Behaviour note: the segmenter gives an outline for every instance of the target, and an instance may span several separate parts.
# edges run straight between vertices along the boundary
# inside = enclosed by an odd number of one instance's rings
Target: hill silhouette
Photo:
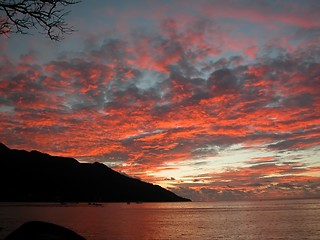
[[[144,182],[140,180],[123,175],[100,163],[81,163],[72,158],[52,156],[34,150],[30,152],[23,150],[10,149],[0,142],[0,176],[1,188],[0,201],[5,202],[72,202],[162,202],[191,201],[175,194],[159,186]]]

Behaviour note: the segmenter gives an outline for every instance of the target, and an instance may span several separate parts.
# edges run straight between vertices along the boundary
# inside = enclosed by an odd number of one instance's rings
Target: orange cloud
[[[317,188],[307,181],[318,182],[319,178],[313,177],[319,172],[314,159],[308,159],[319,151],[320,133],[319,65],[317,55],[320,51],[309,44],[298,44],[289,50],[290,39],[285,39],[281,44],[277,41],[264,45],[251,37],[231,38],[227,30],[222,30],[210,19],[186,18],[179,21],[169,18],[159,23],[156,32],[138,32],[126,38],[107,38],[74,56],[70,55],[43,63],[33,56],[23,56],[17,61],[3,60],[0,65],[0,136],[10,147],[38,150],[52,154],[76,157],[85,161],[102,161],[120,171],[145,179],[161,182],[157,174],[169,165],[211,159],[232,146],[239,146],[243,149],[252,149],[252,155],[242,162],[243,167],[214,172],[215,161],[210,166],[214,169],[205,170],[204,176],[188,176],[184,179],[170,180],[205,199],[205,194],[213,198],[226,197],[223,192],[238,198],[250,198],[254,196],[280,196],[281,192],[291,193],[295,196],[300,196],[304,190],[313,196],[317,194]],[[269,22],[266,13],[254,8],[233,10],[225,8],[235,14],[229,17],[247,21]],[[300,17],[284,16],[274,13],[274,21],[299,26],[313,26],[309,15],[305,20]],[[278,159],[283,152],[299,152],[298,164],[288,164],[291,155]],[[217,17],[226,17],[224,12],[219,12]],[[256,151],[267,153],[262,157]],[[209,8],[208,12],[219,11]]]

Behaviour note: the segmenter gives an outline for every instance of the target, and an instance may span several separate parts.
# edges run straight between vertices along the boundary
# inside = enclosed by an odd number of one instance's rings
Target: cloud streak
[[[273,12],[273,21],[299,28],[285,41],[274,38],[267,42],[245,37],[236,41],[217,19],[212,20],[206,15],[201,18],[184,18],[180,21],[173,18],[157,19],[157,31],[137,31],[113,37],[89,38],[83,51],[61,55],[49,61],[41,62],[33,52],[23,55],[16,61],[3,55],[0,67],[0,138],[11,147],[40,150],[51,154],[75,157],[84,161],[102,161],[118,170],[137,177],[172,187],[178,194],[203,200],[242,199],[279,197],[284,192],[286,197],[319,196],[319,162],[315,157],[308,159],[307,151],[319,153],[320,133],[320,96],[318,92],[320,85],[320,49],[314,40],[319,38],[316,22],[311,14],[305,19],[291,10],[289,15]],[[264,14],[256,3],[249,10],[243,7],[236,10],[220,3],[221,7],[233,12],[232,18],[261,23],[270,22],[266,15],[273,5]],[[240,145],[239,151],[249,150],[257,155],[248,157],[246,161],[238,161],[237,153],[233,151],[233,160],[237,167],[229,168],[225,166],[217,172],[217,158],[228,157],[226,150]],[[293,160],[284,153],[303,155],[293,164],[285,163]],[[216,17],[225,18],[213,8],[207,7],[204,13],[210,15],[214,11]],[[293,44],[306,30],[305,39]],[[165,170],[177,176],[162,176]]]

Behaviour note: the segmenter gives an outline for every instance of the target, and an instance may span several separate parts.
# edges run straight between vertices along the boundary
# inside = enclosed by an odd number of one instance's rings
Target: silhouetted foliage
[[[51,40],[58,40],[62,39],[64,34],[68,34],[74,31],[74,29],[66,24],[64,17],[70,12],[65,10],[66,7],[80,2],[79,0],[0,0],[0,35],[8,35],[11,33],[16,33],[27,34],[31,28],[35,28],[41,33],[46,34]]]

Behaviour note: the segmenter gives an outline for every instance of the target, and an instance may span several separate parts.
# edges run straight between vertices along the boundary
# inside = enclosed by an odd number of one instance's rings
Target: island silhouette
[[[164,202],[192,201],[191,200],[181,197],[168,190],[156,185],[149,183],[127,176],[115,171],[103,164],[97,162],[93,163],[81,163],[72,158],[54,156],[34,150],[30,151],[11,149],[0,142],[0,182],[2,183],[1,190],[0,201],[5,202],[59,202],[63,203],[70,202],[89,202],[93,203],[100,202]]]

